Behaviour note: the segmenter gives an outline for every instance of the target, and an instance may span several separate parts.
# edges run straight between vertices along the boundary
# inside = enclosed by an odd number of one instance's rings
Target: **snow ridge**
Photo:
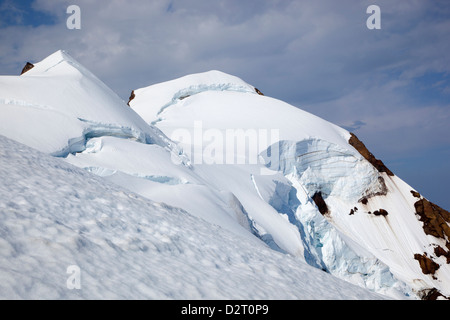
[[[134,90],[134,99],[129,102],[130,106],[140,114],[151,112],[152,121],[147,122],[154,125],[162,120],[161,115],[166,109],[176,104],[185,99],[204,92],[217,91],[224,91],[248,93],[257,94],[254,87],[246,83],[238,78],[221,72],[216,70],[212,70],[207,72],[194,74],[186,76],[173,80],[167,82],[163,84],[157,84],[144,88]],[[145,107],[141,107],[141,104],[145,104]],[[146,97],[152,97],[150,100]]]
[[[260,95],[256,89],[239,78],[216,71],[195,74],[136,90],[128,106],[102,82],[65,52],[59,50],[19,77],[0,77],[0,134],[15,140],[0,138],[0,156],[5,162],[0,169],[10,173],[0,185],[4,199],[0,204],[2,241],[0,256],[9,263],[0,265],[7,279],[22,267],[36,268],[42,264],[50,275],[61,268],[57,255],[62,252],[62,263],[79,264],[86,273],[88,289],[78,296],[82,298],[98,297],[98,291],[108,290],[110,297],[209,298],[225,297],[242,298],[274,297],[278,298],[379,297],[367,293],[366,289],[400,299],[421,297],[420,293],[433,288],[444,295],[450,295],[450,274],[444,258],[433,251],[440,242],[423,232],[422,224],[415,215],[413,189],[397,177],[380,172],[351,145],[349,132],[279,100]],[[19,297],[48,296],[69,297],[67,292],[41,272],[38,277],[46,285],[26,293],[20,280],[0,282],[0,296],[12,295]],[[244,137],[233,156],[240,164],[215,161],[226,154],[227,133],[238,131],[243,135],[228,135],[234,139]],[[434,275],[423,274],[415,255],[426,253],[441,264]],[[99,282],[96,273],[101,266],[100,260],[109,262],[115,288]],[[22,147],[20,142],[59,159],[55,159]],[[189,156],[206,156],[209,161],[191,162]],[[41,228],[31,229],[33,218]],[[24,281],[36,285],[32,277]],[[382,216],[374,214],[380,210],[386,213]],[[140,289],[131,294],[129,287]],[[348,282],[363,288],[356,290]]]
[[[171,106],[176,104],[180,101],[190,97],[194,95],[199,94],[203,92],[214,91],[229,91],[251,93],[255,93],[255,91],[252,91],[247,87],[242,86],[231,83],[224,83],[222,84],[214,84],[208,85],[202,84],[196,85],[192,85],[187,88],[182,89],[175,93],[170,101],[162,106],[156,115],[157,119],[151,122],[152,125],[155,125],[162,120],[161,115],[165,110]]]

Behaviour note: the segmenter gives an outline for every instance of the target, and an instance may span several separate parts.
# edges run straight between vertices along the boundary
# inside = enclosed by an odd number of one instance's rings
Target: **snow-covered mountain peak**
[[[185,91],[198,78],[194,75],[136,90],[130,105],[147,123],[155,125],[174,141],[178,142],[190,157],[197,173],[210,180],[216,188],[230,190],[240,202],[255,228],[255,234],[273,247],[294,255],[303,255],[308,262],[348,280],[394,296],[402,295],[425,297],[431,292],[450,293],[450,266],[444,262],[441,267],[439,277],[422,268],[420,263],[445,260],[435,255],[433,247],[446,245],[439,239],[430,238],[418,222],[412,188],[398,178],[378,159],[373,155],[355,135],[327,121],[277,99],[256,94],[256,90],[215,90],[215,86],[193,86],[197,90]],[[233,146],[240,136],[245,147],[236,151],[235,159],[240,159],[249,166],[238,169],[229,162],[227,146]],[[250,165],[257,155],[265,159],[260,165],[266,165],[277,174],[267,177]],[[432,258],[418,263],[418,255]],[[280,215],[286,217],[288,225],[278,219]],[[450,255],[444,248],[442,255]]]
[[[84,150],[86,142],[90,138],[103,135],[109,135],[132,139],[144,143],[154,143],[165,145],[163,134],[156,129],[146,124],[122,99],[86,68],[63,50],[59,50],[41,61],[20,76],[0,76],[0,117],[1,133],[6,136],[45,152],[60,156],[64,156],[69,153]]]
[[[176,79],[153,85],[135,91],[141,96],[146,92],[154,92],[158,90],[165,89],[160,94],[172,94],[172,96],[178,96],[178,98],[183,97],[183,93],[186,95],[199,93],[205,91],[211,90],[222,91],[233,91],[257,93],[254,87],[237,77],[217,70],[211,70],[206,72],[191,74]]]
[[[259,90],[237,77],[217,70],[210,70],[212,71],[187,75],[176,79],[152,85],[142,88],[133,91],[130,97],[129,105],[146,120],[157,118],[167,108],[175,104],[179,101],[203,92],[218,91],[238,92],[256,94],[262,94]]]
[[[32,76],[37,76],[52,75],[50,76],[62,75],[69,76],[78,73],[81,75],[86,75],[93,76],[93,74],[87,69],[78,63],[70,54],[63,50],[58,50],[41,61],[33,64],[33,68],[30,69],[21,75],[25,77]]]
[[[51,155],[61,157],[64,161],[93,173],[123,189],[130,190],[150,200],[183,209],[184,214],[200,218],[202,227],[198,229],[185,219],[176,220],[176,210],[169,222],[175,230],[184,230],[184,234],[201,233],[202,240],[214,236],[208,230],[223,229],[232,239],[235,235],[241,240],[224,243],[225,249],[212,248],[206,239],[195,251],[197,257],[204,250],[209,258],[233,251],[246,255],[253,250],[259,261],[266,260],[260,270],[271,270],[271,250],[279,259],[289,259],[292,268],[302,270],[306,263],[339,278],[370,290],[397,298],[450,296],[450,213],[430,203],[387,168],[350,132],[314,115],[280,100],[265,96],[257,89],[240,78],[215,70],[189,75],[173,80],[134,90],[127,105],[111,89],[64,51],[58,51],[35,65],[27,64],[23,76],[0,76],[0,134]],[[140,231],[132,232],[132,239],[123,240],[120,225],[117,234],[113,225],[106,238],[115,238],[109,251],[111,262],[118,256],[115,250],[120,243],[140,243]],[[169,246],[169,259],[181,264],[186,257],[177,253],[182,246]],[[98,200],[115,203],[110,196],[84,194],[97,205]],[[132,205],[136,221],[146,221],[148,212],[135,209],[138,202]],[[204,274],[217,275],[214,264],[206,258]],[[79,198],[74,197],[60,204],[76,211]],[[15,234],[11,243],[27,241],[28,230]],[[29,210],[7,199],[5,210]],[[130,254],[130,266],[140,266],[141,255]],[[93,270],[83,252],[76,252],[86,269]],[[82,220],[80,229],[89,230],[91,221]],[[88,176],[75,171],[78,183]],[[120,215],[118,204],[107,210]],[[49,157],[41,163],[57,166]],[[38,193],[25,188],[27,197]],[[59,216],[59,209],[51,208],[50,213]],[[220,265],[221,270],[236,270],[228,266]],[[22,169],[3,166],[17,173]],[[30,163],[29,158],[23,154],[18,156]],[[14,142],[7,140],[2,145],[11,146]],[[295,280],[302,283],[308,279],[303,277]],[[43,201],[39,210],[47,211]],[[96,236],[103,237],[102,233],[96,229]],[[173,240],[184,238],[174,234]],[[104,243],[96,239],[90,239],[94,243]],[[252,294],[236,294],[247,298]],[[13,188],[16,194],[24,189]],[[17,153],[17,148],[7,147]],[[205,296],[215,296],[209,292]]]

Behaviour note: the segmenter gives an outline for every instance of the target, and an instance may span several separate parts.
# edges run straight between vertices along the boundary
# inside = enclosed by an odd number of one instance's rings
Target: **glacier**
[[[135,99],[129,105],[140,114],[147,123],[155,123],[169,137],[178,137],[174,132],[181,127],[195,135],[196,123],[200,118],[203,130],[222,130],[222,136],[226,136],[226,130],[269,129],[279,129],[279,140],[275,145],[259,140],[259,156],[263,159],[260,163],[276,173],[265,176],[264,172],[249,164],[244,166],[197,165],[194,169],[210,179],[215,186],[232,190],[244,206],[260,237],[273,247],[296,256],[303,256],[308,262],[337,276],[397,298],[417,298],[428,288],[436,288],[448,293],[448,280],[437,281],[428,275],[423,274],[413,254],[428,246],[431,255],[433,245],[444,245],[439,239],[432,239],[424,233],[414,213],[414,199],[410,191],[414,189],[395,177],[379,171],[357,150],[349,142],[351,136],[349,132],[313,115],[273,98],[259,95],[256,91],[204,91],[172,103],[160,113],[151,111],[158,109],[148,94],[157,88],[164,87],[164,83],[137,90]],[[321,192],[330,210],[331,214],[323,216],[311,199],[316,192]],[[179,145],[192,158],[199,156],[194,152],[202,152],[189,140],[179,140]],[[178,79],[184,87],[190,87],[199,80],[198,74]],[[398,214],[398,218],[386,217],[379,219],[370,213],[382,209]],[[240,156],[248,159],[254,157],[254,149],[247,147]],[[231,79],[225,74],[221,82],[228,83]],[[411,230],[406,232],[402,224],[411,225]],[[442,279],[447,279],[449,272],[442,272]],[[442,263],[441,267],[448,268],[447,263]],[[139,100],[139,94],[146,97]],[[277,155],[273,156],[272,147]]]
[[[134,90],[127,104],[101,81],[64,51],[57,51],[20,76],[0,76],[0,134],[17,142],[15,153],[30,163],[27,154],[51,167],[62,167],[76,175],[67,179],[95,181],[97,187],[87,187],[92,196],[83,191],[88,206],[95,197],[109,208],[89,209],[93,220],[83,220],[77,225],[90,236],[67,245],[66,256],[72,251],[91,273],[95,266],[87,261],[106,244],[108,249],[101,256],[107,261],[120,261],[111,269],[121,273],[127,265],[130,272],[138,272],[131,281],[143,291],[132,295],[123,285],[113,293],[108,285],[98,283],[97,291],[78,292],[80,298],[100,297],[100,287],[110,293],[104,297],[191,298],[372,298],[419,299],[428,290],[437,290],[444,296],[450,296],[450,271],[444,257],[436,257],[434,246],[445,247],[445,241],[424,233],[423,226],[415,214],[413,189],[399,178],[379,171],[350,143],[351,133],[346,130],[282,101],[262,95],[255,87],[236,77],[215,70],[196,74]],[[37,206],[38,210],[52,209],[45,218],[60,222],[60,208],[77,209],[72,202],[64,204],[66,193],[55,190],[54,207],[45,200]],[[244,133],[243,148],[234,149],[236,163],[221,162],[227,152],[227,141],[219,141],[231,130]],[[413,255],[424,252],[440,263],[440,268],[435,275],[424,274]],[[150,266],[157,271],[163,263],[169,267],[172,280],[162,273],[141,273],[149,258],[136,252],[149,250],[158,257]],[[118,194],[124,193],[139,204],[118,204],[97,185],[101,182]],[[163,230],[147,229],[154,237],[132,229],[142,221],[148,226],[147,219],[156,219]],[[317,283],[318,288],[336,285],[336,291],[314,290],[312,277],[297,274],[303,270],[314,270],[314,276],[331,284]],[[19,297],[33,297],[36,292],[27,294],[19,290],[21,283],[11,283],[1,291]],[[117,217],[112,225],[104,229],[101,214],[104,210]],[[8,234],[9,247],[24,241]],[[342,283],[358,290],[339,294]],[[62,190],[80,196],[79,192],[67,185],[61,185]],[[22,155],[20,143],[40,151],[39,155],[29,149]],[[229,276],[228,271],[237,273],[226,286],[221,279]],[[3,210],[25,210],[19,205],[11,203]],[[186,272],[171,270],[184,263],[188,263]],[[316,198],[318,194],[328,211],[322,212]],[[73,297],[59,287],[57,297]],[[3,184],[4,195],[14,190],[19,198],[18,191]],[[201,272],[208,283],[204,289],[200,287]],[[203,239],[197,245],[192,242],[198,232]],[[56,284],[46,278],[45,291]],[[257,148],[246,133],[255,133]],[[30,229],[24,228],[17,235],[27,237]],[[372,214],[382,209],[388,213],[385,217]],[[49,247],[44,247],[45,254],[54,257]],[[4,252],[6,258],[13,256],[12,249]],[[180,130],[192,139],[181,139]],[[96,279],[92,274],[87,283],[94,284]],[[153,210],[151,214],[144,213],[146,205]],[[56,240],[44,238],[49,246]],[[264,290],[253,291],[266,282]],[[277,279],[282,279],[279,288],[275,290]],[[290,280],[292,288],[283,293]],[[11,268],[5,271],[6,278],[11,275]],[[121,214],[134,210],[130,217]],[[30,189],[45,199],[46,195]],[[257,279],[263,269],[264,279]],[[3,140],[12,149],[12,142]],[[132,268],[125,258],[136,265]]]
[[[384,297],[336,278],[312,267],[293,257],[274,251],[255,238],[244,238],[190,214],[185,210],[152,201],[80,168],[75,167],[60,158],[55,158],[0,135],[0,194],[2,198],[0,202],[0,299],[18,299],[102,299],[276,299],[384,299]],[[78,290],[68,285],[73,267],[80,269],[80,281]]]

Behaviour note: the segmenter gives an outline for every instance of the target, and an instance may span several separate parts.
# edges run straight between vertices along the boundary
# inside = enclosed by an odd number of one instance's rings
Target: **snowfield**
[[[306,264],[300,259],[274,251],[257,239],[244,238],[189,214],[184,210],[151,201],[70,164],[0,136],[0,192],[2,199],[0,203],[0,299],[382,299],[383,297],[345,282]],[[66,284],[71,275],[67,270],[70,266],[78,266],[80,271],[80,289],[69,289]]]
[[[383,170],[351,142],[350,132],[282,101],[264,96],[253,86],[236,77],[217,71],[196,74],[134,90],[128,105],[88,70],[63,51],[57,51],[20,76],[0,76],[1,183],[0,296],[5,298],[238,299],[421,299],[431,292],[434,297],[450,296],[450,257],[446,222],[440,223],[445,234],[425,232],[424,218],[416,212],[416,202],[424,199],[398,177]],[[67,289],[68,266],[78,266],[81,277],[81,289]]]

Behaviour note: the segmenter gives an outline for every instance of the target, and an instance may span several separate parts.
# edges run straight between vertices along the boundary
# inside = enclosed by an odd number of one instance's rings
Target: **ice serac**
[[[60,184],[62,191],[60,205],[80,220],[81,235],[63,252],[68,258],[72,249],[91,272],[97,264],[88,262],[98,254],[104,259],[145,269],[149,262],[155,269],[171,260],[170,278],[158,273],[164,279],[183,280],[181,286],[194,288],[192,297],[270,297],[315,298],[340,297],[340,279],[391,297],[432,299],[450,297],[448,212],[431,203],[383,165],[355,135],[329,122],[277,99],[262,95],[259,89],[234,76],[216,71],[195,74],[133,91],[127,104],[88,70],[64,51],[57,51],[21,75],[0,77],[0,134],[61,159],[43,158],[41,153],[27,151],[23,155],[21,145],[3,141],[4,145],[18,154],[18,162],[43,164],[74,173],[71,177],[79,185],[86,178],[86,192],[73,191],[53,172],[43,172]],[[17,215],[35,206],[51,231],[52,219],[48,214],[56,215],[54,223],[72,220],[59,216],[60,209],[45,210],[56,200],[51,194],[48,200],[34,189],[29,191],[44,201],[34,204],[28,195],[20,203],[2,202]],[[180,297],[180,291],[165,290],[160,281],[143,276],[140,288],[153,297]],[[80,197],[88,200],[86,209],[92,213],[99,203],[107,203],[105,214],[114,215],[114,221],[107,225],[103,216],[91,218],[76,210]],[[27,245],[24,257],[16,254],[22,240],[8,234],[11,249],[5,261],[13,257],[10,271],[23,264],[31,250]],[[310,269],[315,279],[329,279],[336,292],[314,292],[315,280],[306,285]],[[282,278],[279,289],[254,294],[252,284]],[[118,198],[97,194],[91,180],[92,173],[98,176],[98,181],[119,188],[108,187]],[[232,287],[239,287],[238,294],[213,281],[218,275],[228,279],[228,272],[233,275]],[[212,285],[205,291],[197,286],[199,274],[206,274]],[[188,278],[179,271],[186,262],[195,277]],[[119,189],[135,193],[121,203]],[[151,254],[118,254],[129,249]],[[140,211],[138,205],[148,206],[154,212]],[[7,169],[16,172],[23,170],[8,164]],[[114,278],[122,284],[123,280],[118,270]],[[54,258],[50,248],[39,247]],[[30,269],[44,259],[40,258],[30,264]],[[46,244],[53,239],[39,235]],[[148,227],[150,220],[156,222],[156,228]],[[131,206],[122,217],[125,204]],[[293,285],[288,291],[285,286],[289,282]],[[142,228],[149,232],[142,238]],[[257,276],[262,271],[265,281]],[[250,286],[246,280],[255,279]],[[85,169],[80,171],[69,164]],[[298,289],[305,294],[294,293]]]
[[[0,77],[0,176],[0,298],[7,299],[359,299],[380,299],[384,297],[354,286],[311,267],[296,257],[286,255],[271,249],[257,238],[269,242],[270,236],[255,221],[239,198],[228,188],[218,188],[186,161],[180,149],[156,128],[146,123],[98,79],[67,54],[60,51],[38,63],[20,77]],[[260,189],[259,202],[285,225],[289,225],[264,199],[264,181],[259,178],[251,179],[247,175],[246,187],[253,197],[254,188]],[[81,273],[80,290],[70,290],[71,280],[70,267],[76,267]],[[184,209],[176,208],[164,203],[174,204]],[[235,175],[244,173],[236,168]],[[158,203],[149,199],[166,202]]]
[[[194,166],[196,172],[217,189],[232,191],[245,209],[257,235],[274,249],[303,257],[308,263],[346,280],[396,298],[422,298],[450,296],[450,269],[446,259],[448,251],[444,240],[424,232],[423,223],[418,218],[414,204],[418,201],[411,193],[412,188],[395,175],[353,134],[335,125],[279,100],[257,94],[255,88],[232,76],[212,71],[193,75],[135,90],[135,96],[129,105],[148,123],[154,124],[177,143],[191,159],[206,159],[217,145],[212,137],[221,140],[227,146],[227,132],[241,130],[248,144],[235,155],[235,159],[245,159],[245,165],[226,164],[226,148],[216,148],[213,159],[206,164],[199,161]],[[432,274],[424,274],[416,257],[425,254],[441,267]],[[270,134],[271,130],[277,131],[276,137],[261,138],[261,132]],[[186,132],[184,136],[177,135],[181,127]],[[250,160],[256,157],[261,160],[256,164]],[[265,165],[268,171],[261,170]]]

